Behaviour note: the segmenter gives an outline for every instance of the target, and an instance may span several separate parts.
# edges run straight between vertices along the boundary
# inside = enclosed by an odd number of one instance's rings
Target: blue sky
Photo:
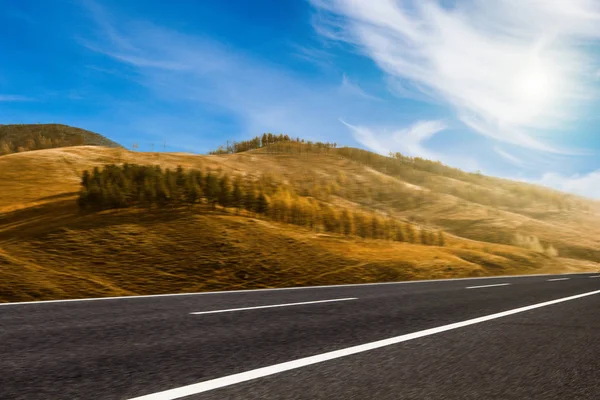
[[[433,159],[471,171],[534,182],[593,197],[600,197],[600,174],[598,120],[600,5],[594,0],[496,0],[255,0],[185,1],[143,0],[23,0],[4,3],[0,19],[0,123],[56,122],[77,126],[104,134],[128,147],[137,142],[142,150],[161,149],[165,141],[168,151],[206,152],[229,140],[241,140],[267,131],[366,148],[385,154],[391,151]]]

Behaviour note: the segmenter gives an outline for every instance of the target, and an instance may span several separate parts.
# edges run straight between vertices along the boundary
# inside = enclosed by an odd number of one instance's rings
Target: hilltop
[[[0,155],[42,149],[84,145],[89,145],[111,147],[123,147],[120,145],[99,134],[79,128],[58,124],[11,124],[7,125],[0,125]]]
[[[132,152],[121,148],[85,146],[50,149],[0,156],[0,187],[4,195],[0,197],[0,301],[6,301],[306,285],[353,283],[417,279],[599,270],[600,255],[600,210],[598,202],[532,185],[463,172],[434,162],[395,155],[387,158],[364,150],[288,141],[260,144],[238,151],[225,149],[213,155]],[[81,211],[77,205],[83,171],[123,163],[202,171],[241,180],[262,191],[270,203],[293,210],[296,204],[316,204],[338,216],[345,210],[416,227],[416,231],[444,231],[444,243],[425,244],[418,241],[391,241],[328,230],[315,226],[293,224],[288,217],[275,217],[204,204]]]

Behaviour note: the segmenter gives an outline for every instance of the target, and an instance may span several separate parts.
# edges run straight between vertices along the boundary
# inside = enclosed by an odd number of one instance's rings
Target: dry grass
[[[449,195],[431,195],[431,200],[409,210],[393,208],[393,203],[371,198],[345,198],[332,194],[329,201],[351,207],[370,208],[401,218],[419,220],[428,225],[442,227],[458,235],[448,237],[448,247],[437,247],[318,234],[305,229],[201,208],[154,211],[126,210],[96,214],[80,214],[73,203],[82,170],[116,162],[159,164],[164,167],[221,168],[230,172],[258,176],[276,171],[275,178],[301,189],[303,185],[344,180],[344,187],[362,186],[366,190],[374,190],[380,185],[400,185],[409,190],[431,192],[346,160],[322,155],[308,156],[274,156],[254,152],[225,156],[200,156],[189,154],[152,154],[97,147],[71,147],[0,156],[0,301],[23,301],[28,300],[311,285],[529,273],[598,270],[597,217],[594,211],[572,211],[536,218],[511,211],[494,210],[477,204],[460,201]],[[572,258],[552,258],[526,249],[481,242],[490,232],[503,229],[530,232],[557,245],[562,255],[571,254]]]
[[[6,223],[0,234],[0,301],[23,301],[27,300],[158,293],[371,282],[434,278],[480,276],[497,274],[538,272],[541,265],[549,267],[553,260],[535,253],[503,246],[492,246],[488,251],[504,252],[519,259],[518,267],[511,258],[487,253],[476,243],[459,247],[433,247],[374,240],[360,240],[331,235],[322,235],[292,226],[205,210],[166,210],[149,213],[138,210],[128,210],[79,216],[70,203],[53,203],[34,210],[20,210],[10,218],[22,222],[18,225]]]

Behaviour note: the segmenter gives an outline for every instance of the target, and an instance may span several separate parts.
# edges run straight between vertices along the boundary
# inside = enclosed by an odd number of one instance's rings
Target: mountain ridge
[[[599,202],[527,184],[478,176],[463,175],[468,182],[412,167],[413,162],[398,161],[358,149],[332,148],[307,151],[301,144],[281,143],[257,149],[231,154],[200,155],[176,153],[145,153],[98,146],[67,147],[0,156],[0,186],[7,195],[0,197],[0,251],[7,266],[0,268],[0,281],[5,280],[0,293],[10,290],[11,295],[0,298],[4,301],[213,290],[382,281],[515,274],[597,271],[600,263]],[[444,246],[359,238],[337,233],[319,232],[218,206],[215,210],[205,205],[148,209],[138,208],[81,213],[76,204],[83,171],[111,164],[121,165],[125,163],[205,171],[243,177],[264,190],[270,202],[306,197],[330,206],[334,211],[342,208],[377,214],[424,229],[445,230]],[[10,287],[23,287],[21,295]]]
[[[72,146],[89,145],[122,148],[123,146],[111,140],[100,134],[79,128],[61,124],[4,124],[0,126],[0,155],[20,152]]]

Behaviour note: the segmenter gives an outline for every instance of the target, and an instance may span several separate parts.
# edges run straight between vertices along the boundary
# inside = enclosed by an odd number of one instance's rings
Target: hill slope
[[[225,155],[202,156],[187,154],[139,153],[117,148],[83,146],[26,152],[0,156],[0,301],[8,301],[266,287],[530,273],[598,270],[600,258],[600,213],[596,202],[523,184],[448,170],[431,170],[430,166],[402,161],[401,167],[394,168],[376,155],[358,150],[352,155],[347,148],[295,153],[288,148],[278,147]],[[274,191],[286,190],[296,195],[312,197],[337,207],[376,212],[389,217],[448,232],[445,247],[346,237],[341,234],[324,234],[291,225],[204,207],[151,210],[130,209],[81,214],[75,203],[82,172],[93,167],[124,162],[175,168],[218,169],[272,186]],[[552,245],[558,254],[545,251]]]
[[[0,155],[33,150],[81,145],[90,145],[110,147],[123,147],[117,143],[99,134],[89,131],[65,125],[57,124],[14,124],[12,125],[0,125]]]

